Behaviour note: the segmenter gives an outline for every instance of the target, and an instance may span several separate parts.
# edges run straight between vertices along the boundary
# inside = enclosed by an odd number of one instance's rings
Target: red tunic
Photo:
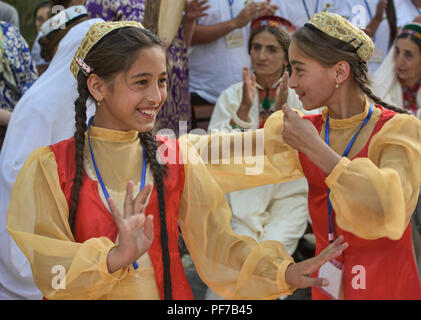
[[[412,247],[411,228],[409,224],[400,240],[391,240],[385,237],[374,240],[365,240],[343,230],[336,225],[337,236],[343,235],[349,246],[337,260],[344,264],[343,282],[344,286],[344,299],[421,299],[421,287],[416,266]],[[309,188],[308,200],[313,229],[316,239],[316,255],[328,246],[328,232],[327,187],[325,183],[326,175],[304,154],[300,153],[299,157],[305,175],[308,180]],[[383,126],[389,120],[397,113],[377,106],[382,110],[382,114],[366,144],[354,158],[367,157],[369,144],[372,138]],[[353,289],[352,282],[353,278],[363,276],[358,266],[363,266],[365,270],[365,290],[357,287]],[[324,123],[322,115],[312,115],[303,117],[312,122],[316,128],[320,132]],[[312,299],[330,299],[320,289],[313,287],[312,292]],[[332,217],[336,216],[333,211]]]
[[[184,187],[184,166],[180,164],[168,164],[168,178],[164,177],[165,193],[166,219],[168,234],[168,242],[171,264],[170,270],[172,283],[172,291],[173,299],[193,299],[191,288],[185,275],[178,248],[178,211],[180,198]],[[81,243],[93,237],[108,237],[111,241],[115,242],[118,232],[117,227],[111,214],[105,206],[99,195],[97,181],[91,180],[84,170],[78,206],[75,218],[75,240]],[[74,139],[71,138],[51,146],[57,163],[60,184],[70,209],[72,187],[75,170],[75,148]],[[164,296],[163,266],[162,259],[160,223],[157,192],[155,186],[145,212],[154,216],[154,238],[148,253],[151,259],[154,269],[156,281],[162,300]],[[166,142],[168,149],[176,150],[178,155],[179,149],[178,142],[174,140],[170,142]]]

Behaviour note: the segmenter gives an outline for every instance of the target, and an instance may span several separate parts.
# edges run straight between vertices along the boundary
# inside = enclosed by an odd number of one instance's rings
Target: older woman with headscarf
[[[390,51],[386,59],[374,76],[373,83],[374,91],[378,96],[391,104],[399,107],[408,110],[419,118],[421,118],[421,90],[419,90],[421,86],[421,24],[413,23],[404,26],[401,31],[393,47]]]

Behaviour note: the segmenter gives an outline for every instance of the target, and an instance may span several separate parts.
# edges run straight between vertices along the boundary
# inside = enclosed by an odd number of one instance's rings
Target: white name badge
[[[318,274],[318,278],[328,279],[330,285],[322,287],[319,287],[319,289],[333,299],[338,300],[344,300],[343,277],[343,265],[339,262],[335,260],[331,260],[322,265],[319,270]]]
[[[242,30],[235,30],[225,36],[227,37],[226,38],[227,46],[230,48],[240,47],[243,46],[244,42],[243,38],[243,34]]]

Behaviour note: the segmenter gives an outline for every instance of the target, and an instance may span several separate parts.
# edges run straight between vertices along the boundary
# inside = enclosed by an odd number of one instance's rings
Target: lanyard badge
[[[371,104],[370,105],[369,111],[364,121],[358,130],[354,135],[351,140],[348,144],[343,154],[342,153],[342,157],[347,157],[354,142],[356,138],[361,130],[367,123],[371,117],[371,116],[373,112],[373,108]],[[331,216],[333,211],[330,199],[330,189],[328,189],[328,193],[327,197],[328,203],[328,212],[329,230],[328,239],[330,243],[332,243],[334,239],[334,233],[333,235]],[[330,132],[329,123],[329,116],[327,116],[325,127],[325,141],[328,146],[330,146],[329,139],[329,130]]]
[[[103,181],[98,168],[96,164],[90,139],[90,127],[93,121],[94,116],[93,116],[89,119],[88,124],[88,131],[87,133],[90,152],[94,168],[97,176],[98,182],[99,182],[104,195],[108,205],[111,211],[108,200],[110,197],[108,192]],[[145,184],[146,170],[146,154],[144,146],[143,147],[143,156],[142,173],[141,180],[140,191],[144,188]],[[133,264],[134,269],[138,269],[138,263],[135,261]]]

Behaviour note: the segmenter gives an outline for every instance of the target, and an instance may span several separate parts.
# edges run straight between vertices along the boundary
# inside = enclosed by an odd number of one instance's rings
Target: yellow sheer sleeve
[[[387,237],[393,240],[399,239],[405,230],[417,203],[421,181],[421,171],[419,167],[421,160],[421,122],[413,116],[398,114],[388,121],[384,126],[372,139],[368,152],[368,158],[358,158],[351,161],[346,158],[342,159],[327,178],[326,183],[331,190],[330,198],[336,213],[336,222],[341,228],[362,238],[375,239],[382,237]]]
[[[105,237],[91,239],[83,243],[75,243],[68,222],[68,208],[66,200],[60,186],[54,154],[49,147],[41,147],[31,153],[18,175],[12,191],[11,199],[7,215],[7,229],[14,240],[30,262],[35,283],[46,298],[51,299],[99,299],[109,293],[121,279],[126,276],[128,270],[120,270],[111,275],[108,271],[106,261],[108,252],[114,247],[114,243]]]
[[[184,160],[188,158],[185,162],[185,185],[180,204],[179,221],[184,239],[201,279],[217,294],[227,299],[274,299],[282,295],[291,294],[294,289],[288,286],[285,281],[285,270],[293,261],[281,243],[276,241],[265,241],[258,243],[251,237],[239,235],[233,232],[230,226],[231,211],[224,195],[225,190],[219,186],[221,172],[215,180],[214,174],[204,162],[195,147],[184,137],[179,140]],[[233,174],[229,174],[230,170],[226,171],[228,175],[227,180],[241,177],[240,169],[234,164],[233,168],[239,171]],[[224,183],[225,189],[232,189],[235,184]],[[249,183],[246,176],[243,181]]]
[[[264,129],[243,132],[225,132],[208,135],[196,135],[190,134],[182,136],[179,140],[186,156],[187,162],[198,162],[194,155],[196,151],[202,157],[202,162],[224,193],[257,187],[262,185],[279,183],[304,177],[297,151],[285,143],[282,138],[283,122],[283,111],[278,111],[271,115],[266,122]],[[193,148],[187,150],[186,140]]]

